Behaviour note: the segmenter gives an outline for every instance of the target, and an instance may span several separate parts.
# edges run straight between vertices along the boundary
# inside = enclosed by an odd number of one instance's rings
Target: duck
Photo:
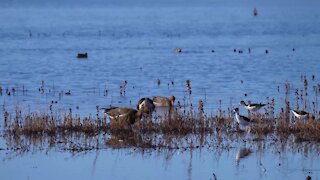
[[[256,8],[254,8],[253,13],[254,16],[257,16],[258,14],[258,12]]]
[[[258,103],[260,104],[252,103],[250,103],[246,104],[245,101],[242,100],[240,103],[240,105],[244,105],[245,109],[249,110],[250,111],[257,111],[259,110],[267,104]]]
[[[136,121],[141,119],[143,112],[143,108],[142,108],[138,110],[128,107],[113,107],[109,108],[106,108],[104,111],[105,114],[109,115],[111,121],[116,120],[124,121],[125,122],[129,125],[133,125]]]
[[[158,107],[165,107],[167,106],[172,107],[174,106],[175,96],[166,97],[160,96],[154,96],[152,100],[154,105]]]
[[[292,110],[291,108],[291,112],[295,115],[294,116],[299,119],[304,119],[308,118],[309,114],[308,112],[301,110]]]
[[[154,106],[153,100],[149,99],[151,98],[144,97],[140,99],[137,104],[137,110],[143,109],[143,113],[149,114],[153,114],[152,113],[155,109],[155,104]]]
[[[71,95],[71,90],[67,90],[69,91],[65,92],[65,95]]]
[[[182,51],[182,49],[180,48],[175,48],[175,52],[177,53],[181,53]]]
[[[88,58],[88,54],[86,53],[78,53],[77,56],[77,58]]]

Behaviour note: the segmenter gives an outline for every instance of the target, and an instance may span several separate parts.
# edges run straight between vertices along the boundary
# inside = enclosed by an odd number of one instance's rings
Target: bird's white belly
[[[255,111],[259,109],[255,106],[245,106],[246,109],[250,111]]]

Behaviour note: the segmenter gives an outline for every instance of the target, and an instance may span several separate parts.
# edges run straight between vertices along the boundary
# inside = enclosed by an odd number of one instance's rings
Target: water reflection
[[[238,166],[239,164],[241,159],[248,157],[250,154],[251,156],[252,150],[248,148],[241,148],[237,151],[236,158],[236,162]]]

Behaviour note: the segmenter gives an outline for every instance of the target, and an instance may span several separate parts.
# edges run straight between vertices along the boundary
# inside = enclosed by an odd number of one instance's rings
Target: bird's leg
[[[247,129],[247,134],[250,134],[251,132],[251,126],[248,126]]]
[[[251,117],[251,113],[249,109],[248,111],[248,117],[250,120]]]

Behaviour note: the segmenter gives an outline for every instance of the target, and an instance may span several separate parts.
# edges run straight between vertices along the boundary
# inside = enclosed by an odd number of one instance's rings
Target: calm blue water
[[[181,101],[188,96],[185,83],[187,79],[191,80],[192,93],[191,100],[197,106],[199,100],[203,98],[206,111],[215,113],[221,99],[223,108],[238,106],[241,99],[267,103],[266,97],[275,97],[277,107],[283,106],[284,84],[287,79],[295,87],[302,88],[301,75],[305,75],[310,79],[313,74],[317,80],[309,82],[311,87],[319,82],[320,20],[320,1],[270,1],[266,2],[244,1],[200,1],[148,2],[144,1],[130,2],[124,1],[111,2],[94,1],[92,4],[84,1],[50,2],[35,1],[28,2],[20,1],[1,1],[0,12],[0,84],[5,94],[5,89],[16,89],[16,96],[0,95],[1,114],[5,110],[12,111],[17,105],[24,108],[24,112],[33,111],[47,111],[52,100],[59,101],[54,107],[57,112],[64,112],[71,108],[77,113],[83,116],[95,114],[96,105],[103,107],[110,105],[121,106],[134,106],[140,97],[158,95],[174,95]],[[181,179],[211,179],[213,170],[222,179],[247,179],[254,168],[252,178],[277,179],[303,179],[306,175],[304,170],[319,167],[318,160],[289,152],[281,163],[288,163],[286,167],[274,165],[274,159],[278,157],[271,152],[261,153],[256,151],[238,167],[234,161],[235,152],[229,153],[224,151],[218,162],[210,150],[202,153],[195,151],[190,162],[190,153],[174,154],[171,161],[166,162],[163,155],[158,156],[152,151],[149,157],[127,154],[127,150],[107,150],[100,153],[95,166],[92,162],[96,155],[95,151],[80,157],[71,157],[68,153],[52,152],[47,155],[38,153],[16,158],[1,163],[0,179],[39,179],[36,174],[48,175],[48,171],[62,167],[59,171],[50,171],[54,179],[67,176],[75,179],[77,175],[89,179],[100,179],[109,177],[113,179],[138,179],[173,178],[177,176]],[[260,158],[259,153],[271,169],[262,175],[256,164]],[[126,96],[120,96],[119,87],[127,80]],[[78,52],[88,52],[89,59],[76,59]],[[175,47],[182,48],[183,52],[179,55],[174,52]],[[254,17],[252,13],[255,6],[258,10],[258,16]],[[0,157],[5,158],[8,151],[0,151]],[[21,165],[22,173],[12,173]],[[40,93],[38,89],[42,86],[44,80],[44,93]],[[234,53],[232,49],[243,50],[242,54]],[[1,139],[0,148],[6,146]],[[63,95],[70,90],[71,96]],[[269,49],[269,53],[265,55],[265,49]],[[123,169],[132,173],[122,173]],[[158,78],[162,84],[157,85]],[[276,91],[279,85],[280,92]]]

